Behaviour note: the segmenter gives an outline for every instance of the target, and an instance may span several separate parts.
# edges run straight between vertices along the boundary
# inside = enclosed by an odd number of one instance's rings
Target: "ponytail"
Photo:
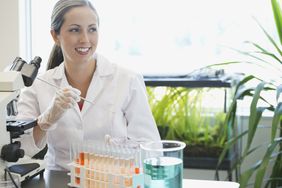
[[[47,70],[52,69],[60,65],[64,60],[62,52],[61,47],[55,44],[53,47],[49,57],[47,66]]]

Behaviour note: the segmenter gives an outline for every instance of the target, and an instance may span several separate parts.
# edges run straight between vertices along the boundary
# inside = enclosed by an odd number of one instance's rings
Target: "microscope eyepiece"
[[[40,68],[40,64],[42,61],[41,57],[37,56],[30,62],[30,64],[34,64],[34,67],[35,65],[38,70]]]
[[[15,71],[21,72],[25,86],[31,86],[34,80],[38,73],[39,67],[40,69],[40,64],[42,60],[39,56],[37,56],[32,60],[31,60],[29,64],[25,62],[22,58],[18,57],[14,60],[12,67],[11,66],[10,70]]]
[[[23,67],[26,63],[22,58],[18,57],[17,56],[13,62],[12,67],[11,65],[10,71],[19,71],[20,72]]]

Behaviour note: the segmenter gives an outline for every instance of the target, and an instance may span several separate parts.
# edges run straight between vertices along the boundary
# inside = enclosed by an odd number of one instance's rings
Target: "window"
[[[234,58],[234,53],[226,47],[240,48],[244,40],[266,41],[264,36],[252,17],[255,17],[271,34],[275,34],[275,28],[270,1],[262,0],[220,0],[208,1],[186,0],[93,0],[92,1],[100,16],[100,35],[99,46],[97,51],[113,61],[127,67],[145,74],[186,74],[196,69],[209,64],[217,63]],[[37,56],[41,56],[44,64],[46,63],[53,44],[50,32],[50,19],[52,9],[56,1],[52,0],[45,1],[31,0],[31,12],[32,48],[31,53],[32,57]]]

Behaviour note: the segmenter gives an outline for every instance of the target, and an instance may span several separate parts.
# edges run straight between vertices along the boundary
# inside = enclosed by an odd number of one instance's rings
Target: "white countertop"
[[[183,179],[183,188],[239,188],[239,184],[236,182],[224,181],[220,181],[202,180],[197,180],[187,179]]]

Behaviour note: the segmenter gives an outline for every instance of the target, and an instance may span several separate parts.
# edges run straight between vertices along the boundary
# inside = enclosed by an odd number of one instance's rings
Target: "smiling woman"
[[[119,66],[111,62],[96,51],[99,33],[98,15],[96,10],[88,0],[58,0],[54,7],[51,18],[51,34],[55,43],[48,62],[48,70],[39,76],[41,81],[36,80],[31,87],[26,88],[21,91],[18,104],[18,119],[25,118],[37,119],[37,127],[35,125],[31,134],[22,139],[22,146],[28,155],[32,156],[41,148],[48,144],[48,150],[46,155],[47,169],[64,170],[69,170],[70,156],[69,148],[71,143],[82,142],[90,140],[126,145],[127,144],[137,147],[141,143],[149,141],[160,140],[159,134],[147,100],[145,85],[142,76],[139,74]],[[55,87],[46,87],[46,82],[50,85]],[[84,101],[91,101],[91,103],[84,103]],[[82,96],[85,100],[80,100]],[[62,136],[65,138],[61,141]]]
[[[246,39],[252,39],[260,41],[259,35],[256,35],[257,31],[257,26],[251,16],[255,17],[270,31],[276,32],[272,16],[271,8],[266,1],[248,0],[250,1],[238,0],[217,0],[213,1],[179,0],[172,1],[154,0],[155,1],[144,0],[140,1],[124,0],[117,1],[113,0],[95,0],[93,3],[99,11],[100,19],[100,35],[98,51],[102,54],[111,58],[112,61],[117,62],[136,71],[147,74],[185,74],[203,66],[220,62],[233,58],[236,54],[225,46],[241,47],[242,42]],[[50,11],[57,0],[41,1],[31,0],[32,48],[32,56],[40,55],[45,63],[49,55],[47,52],[51,49],[53,43],[49,33]]]

